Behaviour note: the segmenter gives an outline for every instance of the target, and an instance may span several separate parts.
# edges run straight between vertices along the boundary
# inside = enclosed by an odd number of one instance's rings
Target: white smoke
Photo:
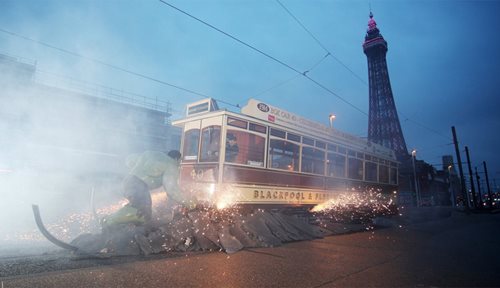
[[[168,142],[168,135],[160,135],[155,144],[146,135],[153,132],[147,129],[160,129],[156,132],[169,132],[164,127],[149,125],[157,121],[161,124],[161,117],[144,112],[144,110],[116,102],[42,84],[33,81],[32,66],[23,64],[16,59],[4,58],[0,62],[1,73],[3,77],[0,99],[3,104],[0,109],[0,253],[14,249],[22,251],[34,245],[50,246],[37,230],[31,208],[31,204],[38,204],[46,226],[51,227],[57,235],[68,240],[75,236],[68,232],[70,228],[73,234],[88,232],[89,226],[87,217],[91,217],[90,192],[95,189],[95,205],[99,208],[121,200],[121,179],[126,172],[125,161],[126,156],[131,153],[162,147],[163,141]]]

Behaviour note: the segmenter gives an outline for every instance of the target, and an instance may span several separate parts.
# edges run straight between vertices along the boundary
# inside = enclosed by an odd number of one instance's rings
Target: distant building
[[[17,171],[32,171],[36,174],[45,173],[58,173],[75,175],[86,178],[106,177],[112,175],[119,176],[126,172],[125,161],[127,155],[148,150],[168,151],[179,147],[180,131],[170,125],[170,104],[134,95],[129,95],[108,89],[108,94],[99,93],[101,97],[46,85],[34,80],[37,72],[35,63],[0,54],[0,85],[2,86],[0,112],[0,144],[2,148],[0,155],[0,173],[13,173]]]
[[[451,174],[457,174],[456,171],[454,163],[453,156],[451,155],[443,155],[442,158],[442,164],[443,162],[442,170],[444,171],[448,170]]]

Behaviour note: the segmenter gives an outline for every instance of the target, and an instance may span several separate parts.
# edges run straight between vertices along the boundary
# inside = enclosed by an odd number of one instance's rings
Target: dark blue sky
[[[387,58],[394,97],[408,148],[417,148],[418,158],[440,167],[442,154],[454,154],[451,137],[451,125],[456,126],[462,150],[464,145],[469,145],[474,166],[480,167],[483,160],[488,162],[491,179],[500,177],[500,157],[496,151],[500,143],[499,88],[500,68],[498,15],[500,11],[500,1],[280,1],[332,54],[307,74],[364,112],[368,110],[367,63],[361,47],[366,31],[370,4],[379,28],[389,46]],[[304,77],[157,1],[50,1],[0,0],[0,29],[12,32],[93,58],[235,104],[243,104],[252,97],[326,124],[330,113],[337,114],[335,127],[360,137],[367,134],[367,116],[320,88]],[[168,2],[225,31],[301,71],[309,70],[325,56],[325,51],[275,0],[241,1],[185,1],[173,0]],[[175,110],[174,118],[180,118],[185,104],[201,98],[196,95],[127,74],[79,57],[75,57],[0,31],[0,52],[37,61],[41,80],[64,86],[68,81],[62,77],[48,76],[53,73],[171,101]]]

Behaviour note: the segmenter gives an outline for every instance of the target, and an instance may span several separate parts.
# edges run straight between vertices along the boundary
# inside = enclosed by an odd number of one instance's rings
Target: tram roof
[[[352,135],[325,125],[305,118],[296,114],[291,113],[280,108],[269,105],[261,101],[254,99],[249,99],[247,105],[243,106],[240,113],[230,111],[223,109],[219,109],[216,101],[210,97],[187,105],[186,112],[186,118],[173,121],[173,125],[182,127],[186,123],[194,120],[198,120],[221,115],[228,115],[249,121],[263,124],[280,129],[319,139],[326,142],[331,142],[348,146],[353,146],[362,150],[366,153],[383,155],[387,158],[395,160],[395,156],[394,151],[381,145],[360,137]]]

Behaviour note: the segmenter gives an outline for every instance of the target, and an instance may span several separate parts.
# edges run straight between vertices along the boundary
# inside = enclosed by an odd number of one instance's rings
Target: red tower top
[[[384,39],[379,30],[377,27],[376,21],[373,19],[373,15],[370,11],[367,32],[365,38],[365,42],[363,43],[363,47],[365,54],[369,51],[373,51],[385,53],[387,52],[387,43]],[[376,46],[380,49],[370,49],[375,46]]]
[[[370,19],[368,22],[368,31],[378,28],[376,26],[376,23],[374,19],[373,20],[373,15],[371,11],[369,15]]]

